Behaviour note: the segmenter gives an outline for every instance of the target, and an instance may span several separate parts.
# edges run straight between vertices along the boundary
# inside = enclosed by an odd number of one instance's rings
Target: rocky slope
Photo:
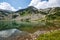
[[[19,21],[23,20],[23,21],[28,19],[28,20],[32,21],[30,20],[36,20],[45,18],[46,15],[56,13],[54,12],[59,12],[60,8],[60,7],[56,7],[44,9],[39,9],[39,10],[36,8],[32,6],[29,7],[25,9],[22,9],[15,12],[11,11],[4,10],[0,10],[0,20],[4,20],[5,19],[10,20],[14,19],[15,20],[21,20]]]

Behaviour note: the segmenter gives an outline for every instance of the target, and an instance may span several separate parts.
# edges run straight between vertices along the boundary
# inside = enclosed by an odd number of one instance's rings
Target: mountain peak
[[[20,12],[28,10],[34,11],[38,10],[38,9],[32,6],[30,6],[24,9],[21,9],[15,12]]]
[[[35,9],[36,10],[38,8],[32,7],[34,6],[30,6],[27,8]]]

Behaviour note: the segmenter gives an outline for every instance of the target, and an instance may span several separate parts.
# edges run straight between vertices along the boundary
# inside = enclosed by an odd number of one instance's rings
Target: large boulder
[[[16,29],[10,29],[8,30],[0,31],[0,40],[32,40],[32,39],[29,33],[28,32],[24,32]]]

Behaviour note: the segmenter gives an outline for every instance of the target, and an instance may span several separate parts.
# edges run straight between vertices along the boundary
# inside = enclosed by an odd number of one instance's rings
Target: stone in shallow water
[[[16,29],[8,29],[10,30],[6,30],[0,31],[0,37],[8,37],[12,35],[15,31],[21,32],[23,32]]]
[[[8,30],[0,31],[0,40],[27,40],[25,39],[31,40],[32,39],[28,32],[24,32],[16,29],[10,29]]]

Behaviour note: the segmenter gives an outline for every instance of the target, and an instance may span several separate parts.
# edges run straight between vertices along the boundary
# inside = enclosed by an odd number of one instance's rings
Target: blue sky
[[[27,6],[30,2],[32,0],[0,0],[0,2],[6,2],[10,4],[17,9],[18,7],[22,7],[23,8],[27,7]]]
[[[51,7],[55,7],[59,6],[60,8],[60,0],[0,0],[0,9],[10,10],[15,11],[19,9],[21,9],[25,8],[29,6],[33,6],[39,9]]]

